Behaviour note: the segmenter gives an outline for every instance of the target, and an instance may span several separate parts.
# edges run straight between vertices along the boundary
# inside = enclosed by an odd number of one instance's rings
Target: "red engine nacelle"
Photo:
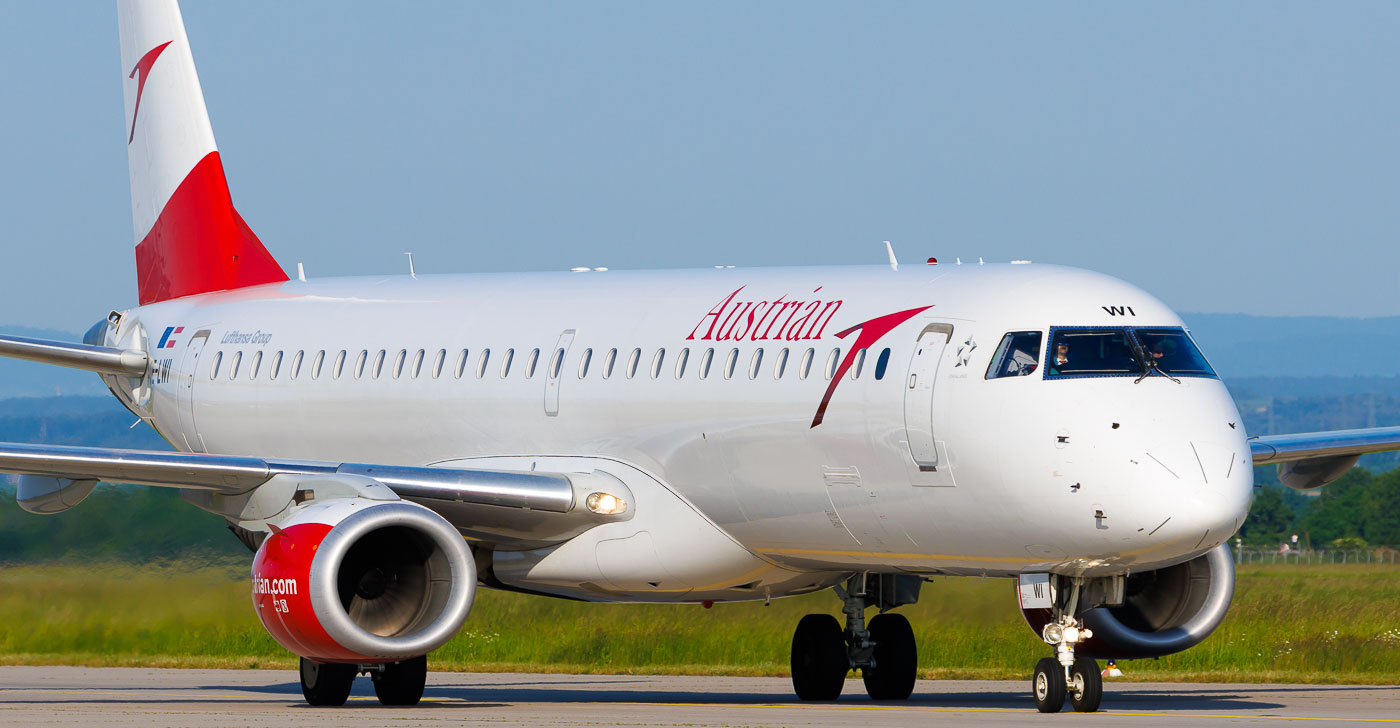
[[[355,498],[310,505],[266,539],[256,553],[252,568],[252,597],[257,614],[267,630],[281,645],[301,656],[320,662],[375,663],[422,656],[442,645],[456,633],[470,612],[476,585],[476,565],[460,534],[444,519],[426,508],[405,501],[385,502]]]

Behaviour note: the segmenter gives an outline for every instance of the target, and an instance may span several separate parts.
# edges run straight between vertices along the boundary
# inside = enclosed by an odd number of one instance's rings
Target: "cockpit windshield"
[[[1212,377],[1216,375],[1185,331],[1180,328],[1087,328],[1052,328],[1045,367],[1047,378],[1108,376],[1163,374],[1174,377],[1185,376]]]
[[[1216,375],[1199,350],[1181,328],[1168,328],[1166,329],[1135,329],[1134,332],[1142,346],[1148,362],[1164,373],[1175,376],[1201,376],[1212,377]]]
[[[1141,374],[1144,368],[1135,351],[1134,343],[1126,329],[1052,329],[1050,346],[1046,363],[1046,377]]]

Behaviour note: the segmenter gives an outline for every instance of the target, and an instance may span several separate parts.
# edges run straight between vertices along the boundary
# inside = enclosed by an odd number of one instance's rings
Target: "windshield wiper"
[[[1140,383],[1152,374],[1155,373],[1167,378],[1177,384],[1182,383],[1179,379],[1165,372],[1159,367],[1157,362],[1144,347],[1139,344],[1136,344],[1132,347],[1142,369],[1142,374],[1134,381],[1134,385]]]

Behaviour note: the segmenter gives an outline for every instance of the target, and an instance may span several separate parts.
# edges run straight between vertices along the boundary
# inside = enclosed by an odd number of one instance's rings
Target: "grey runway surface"
[[[128,668],[0,667],[0,723],[7,725],[201,726],[411,726],[461,722],[497,726],[775,726],[964,725],[1081,724],[1085,720],[1145,726],[1262,725],[1354,722],[1400,724],[1400,687],[1149,683],[1109,683],[1100,714],[1037,715],[1029,699],[1029,682],[921,681],[911,701],[877,704],[865,698],[860,680],[848,681],[844,698],[836,704],[805,704],[794,701],[786,678],[431,673],[425,702],[413,709],[380,707],[367,677],[359,679],[350,702],[343,709],[311,708],[303,704],[295,672],[270,670],[169,670]]]

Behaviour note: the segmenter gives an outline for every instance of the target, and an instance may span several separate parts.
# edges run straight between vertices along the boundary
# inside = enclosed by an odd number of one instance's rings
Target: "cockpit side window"
[[[1175,376],[1193,376],[1216,377],[1215,373],[1194,343],[1181,328],[1148,329],[1144,328],[1134,332],[1142,346],[1144,354],[1155,367],[1164,373]]]
[[[1136,355],[1134,343],[1127,329],[1074,328],[1052,329],[1050,345],[1046,355],[1046,378],[1078,376],[1105,376],[1141,374],[1144,367]]]
[[[1040,331],[1008,332],[1003,338],[995,351],[985,377],[987,379],[1032,375],[1039,368],[1039,358],[1043,335]]]

